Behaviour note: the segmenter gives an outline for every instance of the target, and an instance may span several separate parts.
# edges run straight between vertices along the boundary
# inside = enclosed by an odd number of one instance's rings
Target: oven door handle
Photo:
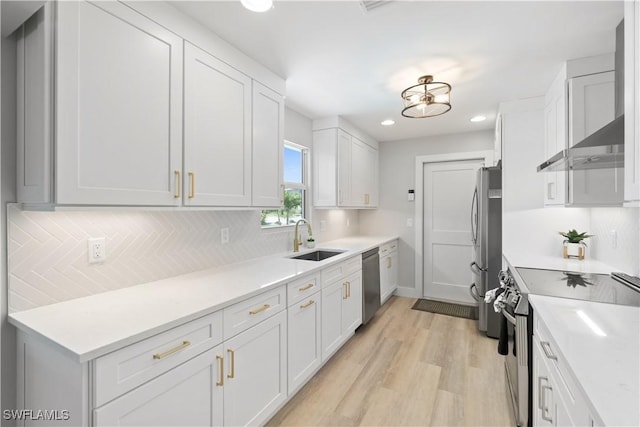
[[[501,312],[504,317],[511,323],[515,326],[516,324],[516,318],[510,314],[503,308],[502,308]]]

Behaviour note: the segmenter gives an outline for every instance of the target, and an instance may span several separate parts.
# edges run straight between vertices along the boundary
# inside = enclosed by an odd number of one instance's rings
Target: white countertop
[[[586,273],[609,274],[613,271],[619,271],[621,270],[596,260],[587,258],[582,260],[576,259],[566,259],[559,256],[543,255],[532,253],[512,251],[506,251],[502,253],[512,267],[520,267],[546,269]]]
[[[640,308],[535,295],[530,295],[529,300],[534,308],[534,315],[540,317],[551,333],[551,338],[570,367],[575,381],[582,389],[582,393],[587,397],[592,408],[607,426],[640,426]],[[607,336],[599,336],[576,314],[577,310],[584,312]]]
[[[9,314],[9,322],[25,332],[39,336],[58,346],[80,362],[87,361],[210,313],[289,281],[298,276],[313,272],[393,240],[398,237],[352,237],[319,244],[316,249],[336,249],[346,252],[319,262],[290,259],[292,252],[271,255],[225,266],[203,270],[170,278],[14,313]],[[315,249],[300,251],[301,254]]]

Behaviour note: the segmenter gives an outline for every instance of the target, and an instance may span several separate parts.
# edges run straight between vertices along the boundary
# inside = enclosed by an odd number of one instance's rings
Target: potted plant
[[[311,236],[310,235],[307,239],[306,243],[306,247],[309,248],[314,248],[315,246],[315,239]]]
[[[573,258],[584,259],[585,255],[585,249],[587,245],[584,240],[593,236],[586,233],[587,232],[578,233],[574,228],[566,232],[559,232],[565,239],[563,242],[563,258]]]

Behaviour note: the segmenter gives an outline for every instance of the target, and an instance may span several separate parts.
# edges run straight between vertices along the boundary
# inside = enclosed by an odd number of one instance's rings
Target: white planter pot
[[[571,243],[565,242],[563,245],[563,258],[571,258],[584,259],[585,255],[585,245],[581,243]]]
[[[306,243],[306,247],[309,248],[314,248],[315,246],[315,242],[311,242],[307,241]]]

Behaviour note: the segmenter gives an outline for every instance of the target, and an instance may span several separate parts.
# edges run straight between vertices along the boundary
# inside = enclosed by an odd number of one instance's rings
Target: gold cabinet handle
[[[303,308],[308,308],[310,306],[314,304],[314,300],[309,300],[307,303],[300,305],[300,308],[305,309]]]
[[[313,287],[314,285],[311,283],[308,284],[304,286],[299,288],[299,291],[305,291]]]
[[[348,298],[347,287],[347,282],[343,282],[344,294],[343,299],[347,299]]]
[[[158,353],[153,355],[153,359],[159,360],[164,358],[181,350],[182,350],[191,345],[190,341],[185,340],[182,344],[171,349],[163,353]]]
[[[234,378],[235,374],[235,354],[233,350],[229,349],[227,349],[228,354],[229,352],[230,358],[230,371],[227,375],[228,378]]]
[[[219,376],[219,380],[217,381],[216,382],[216,386],[223,386],[224,384],[224,360],[222,356],[216,354],[216,358],[218,362],[218,366],[219,368],[218,372]]]
[[[370,204],[370,195],[367,193],[365,193],[365,203],[366,205]]]
[[[391,249],[395,249],[396,247],[396,245],[392,245],[391,248]]]
[[[268,309],[271,306],[268,304],[264,304],[263,306],[257,309],[253,310],[252,310],[248,313],[251,315],[255,315]]]
[[[388,264],[387,268],[391,268],[392,266],[392,259],[390,256],[388,259],[387,257],[388,263]]]
[[[349,298],[351,297],[350,282],[350,281],[345,282],[347,283],[347,289],[348,293],[347,297]]]
[[[190,184],[188,197],[190,198],[194,198],[195,196],[195,174],[194,172],[188,172]]]
[[[175,181],[176,188],[174,196],[174,198],[180,198],[181,196],[181,172],[178,170],[176,170],[175,173],[176,183]]]

